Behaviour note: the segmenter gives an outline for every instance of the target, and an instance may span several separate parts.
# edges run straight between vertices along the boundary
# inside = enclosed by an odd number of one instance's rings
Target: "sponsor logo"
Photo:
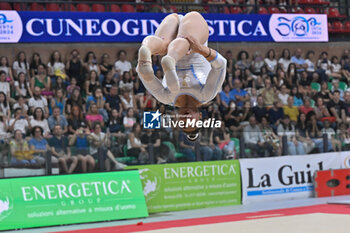
[[[8,195],[4,193],[3,192],[0,196],[0,221],[4,219],[10,215],[13,210],[13,200],[10,195]]]
[[[350,156],[346,156],[344,160],[344,164],[345,168],[350,168]]]
[[[158,109],[156,112],[144,112],[144,124],[143,124],[145,129],[160,129],[161,123],[161,112],[160,114]]]
[[[147,168],[143,168],[145,169],[139,169],[140,178],[143,184],[143,190],[146,201],[153,199],[157,194],[158,190],[160,190],[161,179],[157,174],[153,172],[149,169]]]
[[[21,37],[23,29],[22,24],[21,18],[20,17],[16,11],[0,11],[0,43],[15,43],[19,41]]]

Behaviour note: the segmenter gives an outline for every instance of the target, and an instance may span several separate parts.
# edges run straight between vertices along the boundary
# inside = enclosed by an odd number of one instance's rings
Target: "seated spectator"
[[[261,95],[263,96],[264,102],[267,106],[271,106],[278,98],[277,93],[271,85],[271,80],[268,78],[266,78],[265,81],[265,86],[262,90],[261,88]]]
[[[268,74],[271,78],[276,72],[277,66],[277,62],[275,54],[275,51],[272,49],[268,50],[268,51],[264,60],[266,66],[268,71]]]
[[[239,79],[235,79],[234,82],[234,89],[230,91],[230,99],[234,99],[238,108],[244,107],[243,106],[244,102],[249,101],[249,97],[248,93],[244,90],[242,88],[242,83]]]
[[[330,69],[331,73],[328,75],[335,78],[340,79],[342,78],[342,73],[341,71],[342,67],[337,56],[332,56],[331,60],[331,64]]]
[[[178,139],[180,152],[184,154],[185,156],[185,160],[189,162],[197,161],[196,160],[195,148],[195,144],[194,142],[189,140],[185,134],[181,131]]]
[[[31,113],[33,113],[35,108],[40,107],[44,111],[45,117],[46,119],[49,115],[49,111],[48,106],[47,99],[42,96],[41,95],[41,91],[39,87],[35,87],[34,89],[33,96],[34,97],[30,98],[28,103],[30,110]]]
[[[326,151],[324,151],[323,141],[322,134],[320,130],[319,126],[317,123],[316,115],[311,115],[308,123],[307,136],[308,137],[314,142],[318,149],[320,153],[328,152],[332,150],[332,144],[330,143],[328,143],[328,150]]]
[[[289,82],[288,77],[287,79],[286,74],[281,67],[278,67],[275,74],[272,79],[273,85],[274,86],[277,88],[281,89],[282,85],[286,85],[287,90],[293,86],[293,79],[292,82]]]
[[[225,112],[224,113],[224,120],[225,124],[230,130],[234,136],[239,137],[239,135],[241,132],[243,128],[244,127],[240,124],[243,115],[242,111],[237,109],[236,105],[235,105],[234,101],[231,101],[229,105],[231,107]]]
[[[15,130],[14,137],[14,139],[10,141],[11,164],[13,166],[20,166],[37,165],[38,163],[34,158],[32,151],[30,151],[27,141],[23,139],[22,132],[19,130]]]
[[[71,113],[68,117],[68,133],[71,134],[75,134],[76,130],[83,129],[87,129],[87,124],[83,114],[80,107],[76,105],[75,104],[72,108],[72,112]]]
[[[26,105],[26,101],[23,96],[19,96],[17,97],[17,101],[12,107],[12,109],[15,109],[20,108],[24,114],[25,115],[29,114],[28,113],[29,108],[27,104]]]
[[[16,59],[13,64],[13,74],[15,78],[17,78],[19,73],[23,72],[28,78],[29,76],[29,63],[27,62],[26,55],[22,50],[21,52],[19,52]]]
[[[232,74],[235,68],[235,58],[234,60],[232,52],[231,50],[227,50],[224,57],[225,57],[225,58],[227,62],[227,70],[226,68],[227,75],[231,75],[232,77]]]
[[[221,160],[222,158],[222,151],[218,146],[214,144],[214,140],[213,129],[207,128],[205,128],[200,131],[199,136],[200,152],[203,157],[201,158],[205,161],[217,160]]]
[[[11,115],[10,105],[8,101],[7,97],[4,92],[0,92],[0,113],[4,115],[9,119]]]
[[[253,107],[257,106],[257,102],[258,96],[256,88],[252,88],[250,93],[249,96],[250,94],[250,98],[251,106]]]
[[[315,53],[315,52],[311,50],[307,52],[306,57],[305,63],[307,64],[306,72],[307,72],[309,78],[313,76],[311,75],[316,71],[315,66],[316,68],[314,59]]]
[[[77,85],[77,79],[74,77],[72,77],[70,81],[70,85],[66,87],[68,88],[66,88],[67,94],[67,98],[70,98],[72,94],[75,89],[78,89],[80,93],[80,86]]]
[[[84,78],[82,73],[83,69],[83,61],[82,61],[79,53],[78,50],[74,49],[71,52],[66,64],[66,68],[67,74],[72,80],[73,76],[77,81],[77,83],[81,84],[84,82]]]
[[[55,95],[52,99],[51,97],[51,109],[58,107],[60,110],[60,114],[62,115],[66,115],[65,111],[66,107],[66,101],[63,89],[58,89],[57,91],[56,89]]]
[[[128,108],[125,117],[124,115],[123,122],[124,130],[127,135],[132,130],[133,126],[136,122],[136,120],[135,113],[133,108],[129,108],[129,110]]]
[[[291,87],[292,86],[297,85],[297,81],[299,80],[298,74],[299,74],[297,71],[296,64],[292,63],[290,63],[290,64],[287,71],[286,76],[287,85]],[[304,71],[299,71],[302,72]]]
[[[274,130],[277,129],[277,128],[284,116],[284,113],[281,102],[279,101],[275,101],[273,104],[273,106],[268,112],[270,122],[271,126]]]
[[[112,153],[108,148],[110,145],[110,137],[109,133],[106,134],[102,132],[102,125],[98,122],[93,125],[93,133],[89,134],[90,153],[95,160],[99,160],[100,155],[102,155],[103,159],[104,160],[99,162],[105,162],[105,167],[108,172],[112,169],[111,165],[111,161],[114,165],[115,169],[122,170],[125,166],[125,165],[117,161]]]
[[[99,114],[98,110],[97,105],[93,103],[93,104],[90,105],[88,112],[86,116],[86,118],[87,124],[90,130],[92,130],[93,126],[94,123],[96,122],[100,123],[103,128],[104,124],[103,118],[101,114]]]
[[[150,154],[150,148],[152,145],[153,149],[153,155],[156,160],[157,161],[144,161],[147,163],[151,163],[151,164],[155,162],[159,164],[170,162],[174,162],[175,160],[170,155],[169,157],[170,153],[169,148],[165,145],[161,143],[161,137],[159,132],[154,130],[155,129],[147,129],[142,133],[140,138],[143,145],[146,145],[146,149]]]
[[[56,106],[56,107],[53,108],[53,115],[48,118],[48,122],[51,132],[54,129],[55,125],[60,125],[63,131],[63,135],[64,134],[68,132],[68,124],[67,120],[64,115],[60,114],[60,108]]]
[[[31,125],[29,117],[27,115],[23,114],[22,110],[20,108],[16,108],[14,112],[14,118],[10,119],[9,124],[9,131],[12,132],[19,130],[21,131],[23,135],[26,135],[27,131],[31,130]]]
[[[304,58],[302,58],[302,51],[299,47],[295,52],[295,55],[291,57],[291,62],[295,64],[297,69],[296,71],[298,72],[302,72],[303,70],[307,68],[307,64]]]
[[[102,83],[103,90],[103,94],[105,95],[109,95],[110,93],[110,91],[113,85],[117,84],[116,83],[113,78],[113,71],[111,70],[109,71],[108,71]]]
[[[294,104],[294,100],[293,96],[289,96],[287,101],[287,105],[283,107],[284,116],[285,115],[289,116],[290,119],[294,125],[298,122],[297,121],[299,115],[299,111],[297,107],[292,105]]]
[[[246,101],[244,104],[244,105],[241,112],[240,113],[241,119],[240,126],[241,124],[244,128],[244,126],[248,125],[249,119],[252,116],[254,116],[254,112],[253,114],[251,106],[250,103],[250,101]]]
[[[317,62],[318,72],[320,75],[322,80],[324,81],[328,81],[328,77],[327,76],[331,73],[330,66],[331,68],[331,63],[329,59],[328,58],[328,53],[324,51],[320,54],[320,57],[318,61]],[[323,77],[325,78],[322,78]]]
[[[132,81],[131,76],[129,71],[125,71],[122,75],[121,77],[122,77],[119,83],[119,89],[126,89],[133,90],[134,86],[134,82]]]
[[[324,103],[323,104],[323,99],[320,97],[318,97],[316,103],[314,110],[316,115],[316,117],[315,115],[317,121],[321,121],[326,117],[331,117],[331,115],[328,110],[328,109]],[[321,122],[320,124],[322,124]]]
[[[317,93],[316,97],[320,97],[322,98],[324,103],[327,104],[329,103],[332,98],[333,100],[333,96],[330,92],[328,88],[328,86],[327,81],[326,83],[325,81],[321,83],[321,91]]]
[[[262,96],[260,94],[257,99],[257,105],[251,109],[252,112],[256,118],[257,121],[260,122],[261,122],[262,118],[267,116],[267,110],[264,104],[264,100]]]
[[[82,112],[85,113],[86,110],[85,105],[86,101],[82,97],[79,89],[77,88],[75,88],[72,92],[72,94],[68,100],[66,102],[66,111],[67,115],[70,115],[73,106],[79,106]]]
[[[311,93],[311,87],[312,77],[308,76],[307,72],[306,71],[302,71],[301,73],[301,77],[300,82],[299,80],[297,84],[299,92],[300,93],[304,95],[310,95]]]
[[[91,73],[89,72],[93,71],[97,74],[96,75],[97,80],[100,74],[100,70],[98,64],[97,66],[97,61],[95,53],[91,51],[89,51],[86,55],[84,61],[84,67],[86,72]]]
[[[219,95],[220,97],[220,109],[222,109],[222,111],[228,110],[229,108],[229,104],[230,102],[235,100],[234,95],[233,97],[230,93],[230,88],[229,84],[226,83],[224,86],[223,90],[221,91]]]
[[[47,141],[43,136],[43,130],[40,126],[36,126],[32,128],[32,135],[33,137],[28,141],[31,150],[35,151],[35,158],[41,166],[45,165],[46,158],[48,155],[47,153],[50,148]],[[51,160],[52,164],[56,165],[59,161],[53,156],[51,156]]]
[[[107,113],[111,114],[112,110],[115,109],[118,111],[120,115],[122,114],[123,110],[122,103],[121,105],[121,100],[118,94],[118,87],[116,84],[111,87],[110,94],[106,96],[106,100],[105,109],[109,112]]]
[[[346,119],[346,123],[349,123],[350,121],[350,92],[348,91],[346,91],[344,97],[344,108]]]
[[[0,58],[0,70],[5,72],[6,76],[6,80],[10,82],[11,83],[13,83],[14,79],[11,67],[10,66],[8,60],[8,58],[4,56],[3,56],[1,57]]]
[[[78,158],[75,156],[71,156],[71,153],[70,148],[68,144],[68,139],[67,137],[63,135],[63,133],[62,129],[60,125],[55,125],[53,129],[53,136],[49,141],[49,146],[50,144],[52,154],[57,158],[61,169],[64,173],[68,174],[72,174],[74,171],[78,163]],[[70,164],[69,169],[68,166],[69,162]]]
[[[298,121],[296,127],[296,135],[299,141],[301,141],[304,145],[305,153],[307,154],[311,152],[315,148],[315,144],[312,140],[308,135],[307,133],[308,127],[307,118],[307,114],[301,112],[299,115]]]
[[[95,159],[90,155],[89,148],[88,136],[90,133],[89,129],[81,128],[76,130],[72,136],[69,141],[69,146],[75,149],[75,155],[78,159],[78,161],[81,165],[81,168],[83,173],[89,172],[93,172],[95,167]]]
[[[117,76],[117,77],[121,77],[124,73],[125,72],[131,72],[132,67],[130,62],[126,60],[127,56],[127,54],[125,50],[120,50],[117,55],[118,59],[115,63],[114,66]]]
[[[84,87],[86,97],[87,96],[92,96],[93,92],[96,88],[100,87],[101,83],[100,85],[98,78],[98,73],[94,70],[93,70],[88,73],[88,77],[85,82]]]
[[[335,137],[336,135],[336,134],[333,128],[331,128],[330,123],[327,119],[325,122],[324,120],[324,127],[321,131],[322,134],[327,134],[328,141],[332,144],[332,147],[334,151],[340,151],[342,150],[342,146],[340,141]]]
[[[36,88],[39,88],[40,92],[41,95],[46,96],[52,96],[53,94],[53,92],[51,90],[51,78],[47,75],[47,71],[45,66],[42,64],[41,63],[38,67],[38,75],[35,76],[31,78],[30,83],[31,88],[33,93],[34,93]]]
[[[254,54],[251,64],[251,69],[254,75],[261,75],[261,70],[265,63],[264,64],[264,60],[260,52],[258,51],[257,50]]]
[[[0,71],[0,92],[3,92],[6,96],[9,101],[11,96],[10,88],[10,84],[6,79],[6,73],[4,71]]]
[[[135,108],[133,109],[137,112],[136,98],[135,97],[131,92],[131,90],[124,88],[122,91],[121,101],[124,112],[125,111],[129,108]]]
[[[65,72],[65,65],[62,61],[61,55],[59,51],[55,50],[51,55],[50,60],[47,66],[48,66],[48,74],[52,77],[60,77],[64,80],[68,79],[67,78],[67,76]]]
[[[288,154],[291,155],[305,155],[305,151],[304,146],[302,142],[297,139],[295,128],[293,124],[292,125],[288,115],[285,115],[283,119],[277,129],[277,133],[280,138],[280,142],[281,141],[283,136],[287,136],[288,150]]]
[[[31,128],[32,127],[38,126],[41,127],[43,130],[43,135],[46,139],[47,138],[49,137],[51,132],[49,127],[47,119],[45,119],[44,114],[41,108],[36,108],[33,113],[33,115],[30,119]]]
[[[125,139],[125,134],[121,131],[123,130],[123,126],[121,123],[122,121],[119,112],[115,109],[113,109],[108,123],[108,127],[110,130],[111,136],[116,138],[120,143]]]
[[[256,118],[252,115],[249,120],[249,124],[244,128],[244,140],[247,148],[251,149],[251,155],[254,157],[263,157],[263,155],[267,153],[268,156],[272,156],[276,155],[274,154],[272,145],[265,141],[260,130],[260,129],[256,123]]]
[[[17,81],[14,82],[15,90],[15,97],[22,96],[25,98],[29,98],[33,97],[33,94],[29,84],[26,79],[26,77],[24,73],[19,73]]]
[[[340,100],[340,92],[336,90],[334,93],[334,95],[333,100],[330,101],[327,106],[329,111],[334,118],[335,116],[335,118],[338,123],[345,122],[346,120],[345,109],[344,102]]]
[[[297,107],[300,107],[304,105],[303,101],[303,97],[302,94],[300,94],[297,87],[295,86],[293,86],[291,92],[291,96],[293,96],[294,100],[294,101],[293,105]]]
[[[309,112],[313,112],[314,110],[313,106],[312,108],[311,106],[310,99],[307,97],[305,97],[303,103],[304,101],[304,105],[300,106],[299,109],[300,113],[305,113],[303,114],[308,115]]]
[[[115,72],[113,65],[110,62],[110,57],[108,53],[104,53],[102,56],[100,66],[99,64],[100,73],[101,71],[100,79],[100,83],[103,83],[104,79],[106,78],[109,72],[111,72],[112,79]],[[103,84],[102,86],[104,86]]]
[[[107,99],[103,96],[102,89],[98,87],[93,91],[93,95],[88,97],[87,102],[87,108],[89,108],[89,105],[93,103],[97,105],[96,106],[98,109],[99,114],[101,114],[103,118],[104,122],[107,122],[109,117],[107,112],[105,108],[104,108],[106,100]]]
[[[286,85],[282,85],[281,88],[280,92],[278,93],[278,97],[283,105],[287,105],[289,103],[287,103],[289,95],[288,93],[288,89],[287,89]]]
[[[62,89],[65,94],[65,90],[67,89],[66,83],[70,83],[69,82],[68,80],[61,79],[63,78],[59,76],[56,78],[56,82],[52,85],[52,89],[54,93],[55,93],[57,90]]]
[[[248,60],[249,58],[249,56],[247,52],[243,50],[239,52],[237,57],[237,61],[235,65],[236,69],[244,70],[248,68],[249,69],[251,65],[250,61]]]
[[[340,140],[342,141],[344,145],[343,149],[347,151],[350,147],[350,131],[349,131],[346,123],[341,123],[338,129],[337,130],[337,135],[338,135]]]
[[[339,91],[340,95],[340,100],[343,101],[344,101],[344,92],[343,90],[339,88],[339,80],[335,79],[333,79],[332,82],[332,86],[331,90],[334,98],[334,93],[335,91]]]
[[[278,61],[278,65],[282,65],[280,66],[282,67],[284,72],[287,72],[288,70],[289,65],[291,62],[291,58],[289,49],[285,49],[287,48],[283,49],[282,54],[282,55]]]
[[[148,111],[156,111],[156,106],[157,102],[155,98],[147,91],[145,91],[145,93],[142,97],[141,95],[139,100],[140,102],[140,108],[141,112]]]
[[[281,146],[279,137],[275,134],[273,130],[270,126],[270,125],[266,116],[263,116],[261,119],[260,129],[263,137],[266,142],[272,145],[274,151],[273,153],[279,156],[280,154],[281,156]]]

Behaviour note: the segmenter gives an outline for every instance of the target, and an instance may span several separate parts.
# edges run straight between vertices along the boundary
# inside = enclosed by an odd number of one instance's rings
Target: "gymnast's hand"
[[[202,55],[203,56],[207,56],[209,48],[207,46],[203,45],[195,38],[189,35],[185,37],[190,44],[190,49],[188,53],[186,54],[194,53],[198,53]]]

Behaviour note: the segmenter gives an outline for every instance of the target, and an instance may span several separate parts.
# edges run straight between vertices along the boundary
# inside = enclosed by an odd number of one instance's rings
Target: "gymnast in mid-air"
[[[159,101],[165,104],[172,105],[178,108],[178,114],[186,116],[191,119],[200,120],[201,118],[199,107],[215,98],[218,92],[220,91],[225,78],[226,70],[226,59],[215,50],[207,47],[209,33],[209,29],[206,20],[197,12],[190,12],[184,16],[176,14],[171,14],[165,17],[156,31],[155,35],[147,36],[143,41],[139,53],[137,71],[140,78],[147,90]],[[154,74],[151,57],[153,55],[165,55],[161,61],[164,74],[163,80],[159,80]],[[188,139],[195,140],[198,136],[198,129],[190,127],[182,130],[187,134]]]

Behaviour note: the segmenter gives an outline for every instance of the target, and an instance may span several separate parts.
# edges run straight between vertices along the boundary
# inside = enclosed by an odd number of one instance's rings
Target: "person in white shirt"
[[[28,75],[29,73],[29,64],[26,59],[26,56],[24,52],[19,52],[16,60],[13,64],[13,73],[14,77],[17,77],[19,73],[23,72],[24,74]]]
[[[29,99],[29,100],[28,104],[31,111],[32,112],[34,112],[35,108],[39,107],[43,110],[46,117],[48,117],[49,112],[48,107],[47,99],[41,96],[41,91],[39,87],[35,87],[34,90],[33,97]]]
[[[317,67],[325,71],[325,74],[328,75],[331,73],[330,66],[331,68],[331,63],[329,59],[328,61],[328,53],[324,51],[324,52],[321,53],[320,58],[317,63]]]
[[[342,78],[341,70],[342,68],[341,63],[340,65],[339,60],[337,56],[332,56],[331,61],[331,65],[330,69],[331,71],[330,76],[340,79]]]
[[[65,64],[62,62],[61,55],[59,51],[55,51],[51,54],[50,61],[47,66],[48,66],[49,74],[50,75],[59,75],[63,78],[66,78],[65,68]]]
[[[4,71],[6,74],[6,76],[9,81],[13,81],[13,77],[12,70],[9,64],[8,59],[7,57],[3,56],[0,59],[0,70]]]
[[[289,65],[291,62],[291,58],[289,49],[283,49],[282,54],[282,55],[278,61],[278,64],[281,64],[284,72],[287,72],[288,70]]]
[[[89,51],[86,55],[84,61],[84,67],[85,69],[88,73],[92,71],[96,71],[98,77],[100,74],[100,70],[98,64],[97,66],[97,61],[95,53],[91,51]]]
[[[34,110],[33,115],[30,119],[30,121],[31,127],[40,126],[43,130],[43,135],[46,139],[50,134],[51,132],[49,127],[47,119],[46,120],[42,109],[38,107]]]
[[[4,71],[0,71],[0,92],[6,93],[5,94],[10,101],[10,86],[9,82],[6,81],[6,73]]]
[[[315,72],[315,64],[314,60],[315,52],[311,50],[307,52],[306,57],[305,64],[306,62],[307,66],[306,70],[309,76],[311,76],[311,73]]]
[[[165,104],[173,105],[179,108],[178,114],[188,116],[181,119],[186,122],[188,119],[199,120],[201,117],[198,107],[212,100],[220,91],[226,75],[226,59],[216,51],[206,46],[209,34],[208,24],[198,12],[191,12],[183,16],[175,14],[168,15],[162,22],[156,31],[155,36],[149,36],[145,38],[139,51],[139,57],[137,69],[140,79],[148,91],[159,101]],[[151,55],[165,55],[162,59],[161,64],[165,75],[162,81],[155,77],[152,66]],[[189,139],[194,141],[198,136],[198,129],[190,127],[183,129]]]
[[[127,54],[125,50],[120,50],[117,55],[118,59],[119,60],[115,62],[114,66],[117,73],[118,77],[123,77],[121,76],[125,73],[123,72],[130,72],[132,68],[132,66],[130,62],[126,60],[126,58]]]
[[[22,110],[18,108],[19,109],[15,109],[15,114],[14,112],[15,117],[9,120],[9,131],[12,132],[16,132],[14,131],[19,130],[25,135],[31,128],[30,120],[28,116],[28,115],[23,114]]]
[[[275,57],[275,51],[272,49],[270,49],[267,53],[267,54],[264,60],[265,63],[269,73],[272,75],[273,74],[275,74],[277,66],[277,61]]]

